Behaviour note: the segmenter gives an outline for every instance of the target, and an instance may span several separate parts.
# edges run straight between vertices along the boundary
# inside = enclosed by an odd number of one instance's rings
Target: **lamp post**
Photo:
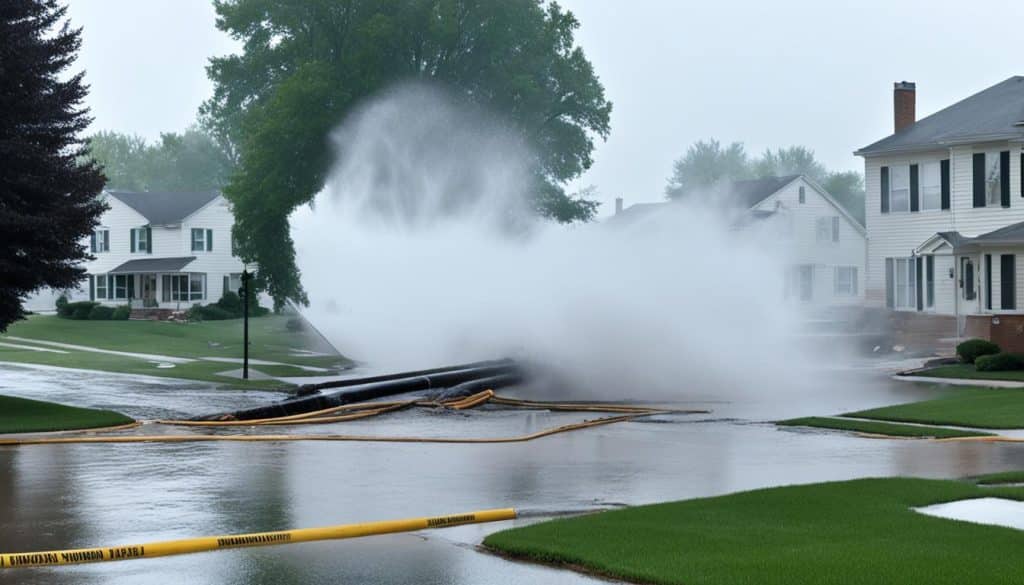
[[[246,381],[249,377],[249,304],[251,280],[252,276],[245,266],[241,276],[242,285],[243,319],[243,367],[242,378]]]

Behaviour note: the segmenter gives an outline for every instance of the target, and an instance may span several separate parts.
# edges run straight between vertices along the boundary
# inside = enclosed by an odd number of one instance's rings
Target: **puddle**
[[[985,497],[928,506],[914,509],[919,513],[942,518],[1007,527],[1024,530],[1024,502],[992,497]]]

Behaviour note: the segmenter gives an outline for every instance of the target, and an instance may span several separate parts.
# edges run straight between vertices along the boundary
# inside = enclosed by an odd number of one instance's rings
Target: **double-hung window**
[[[834,296],[853,296],[857,295],[858,285],[857,279],[858,275],[858,271],[856,267],[842,266],[836,266],[834,273]]]
[[[105,274],[101,275],[97,275],[95,278],[95,297],[98,299],[107,299],[107,293],[108,289],[107,284],[108,275]]]
[[[889,168],[889,199],[890,211],[895,212],[910,212],[910,170],[908,165],[897,165]]]
[[[108,252],[110,248],[109,237],[109,229],[97,229],[92,233],[90,240],[90,252],[95,253]]]
[[[819,242],[832,242],[834,243],[839,241],[839,216],[832,216],[830,217],[821,217],[816,220],[816,240]]]
[[[942,205],[941,164],[937,161],[927,162],[919,164],[920,184],[920,210],[940,210]]]
[[[995,151],[985,153],[985,187],[986,203],[989,207],[1001,204],[1001,179],[1000,152]]]
[[[916,309],[916,262],[914,258],[896,258],[894,261],[895,271],[895,296],[895,307],[898,309]]]
[[[150,253],[152,252],[151,243],[151,229],[144,227],[142,228],[133,228],[131,231],[131,252],[139,252]]]
[[[163,291],[162,296],[164,302],[177,301],[204,300],[206,296],[206,273],[192,273],[190,274],[163,275]]]
[[[191,228],[191,251],[212,251],[212,242],[213,238],[211,229],[195,228]]]

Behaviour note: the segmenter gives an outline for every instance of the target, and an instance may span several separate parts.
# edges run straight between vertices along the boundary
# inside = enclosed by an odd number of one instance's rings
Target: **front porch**
[[[210,297],[206,272],[190,272],[185,269],[196,257],[175,258],[138,259],[126,262],[104,274],[90,275],[90,299],[112,305],[128,304],[132,310],[132,318],[145,319],[166,319],[185,311],[196,303],[206,303]]]

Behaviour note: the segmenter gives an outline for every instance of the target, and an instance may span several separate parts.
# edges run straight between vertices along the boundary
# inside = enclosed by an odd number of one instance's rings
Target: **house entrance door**
[[[156,288],[157,280],[155,274],[143,274],[141,277],[141,296],[144,308],[145,307],[157,306],[156,293]]]

